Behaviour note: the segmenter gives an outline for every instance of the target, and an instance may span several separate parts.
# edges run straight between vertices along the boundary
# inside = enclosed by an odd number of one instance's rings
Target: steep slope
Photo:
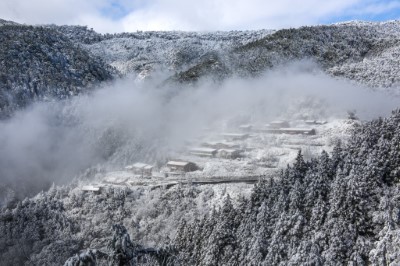
[[[329,69],[328,72],[335,76],[340,76],[374,87],[380,87],[384,88],[391,87],[395,88],[399,86],[399,78],[400,70],[398,66],[400,49],[400,29],[399,31],[400,21],[376,22],[377,23],[354,21],[352,22],[341,23],[337,24],[338,27],[355,26],[363,28],[370,32],[376,32],[377,36],[370,50],[361,61],[353,62],[349,62],[348,64],[338,65]],[[397,89],[395,93],[399,92]]]
[[[230,76],[232,74],[231,71],[224,61],[220,54],[216,52],[210,52],[200,57],[199,60],[200,62],[194,66],[184,71],[176,73],[173,77],[167,81],[174,81],[179,83],[188,84],[195,82],[204,77],[211,78],[214,82],[219,82]]]
[[[397,87],[399,82],[400,67],[399,63],[399,51],[400,21],[394,21],[383,23],[368,23],[352,22],[335,25],[325,26],[302,27],[298,29],[286,29],[280,30],[256,41],[225,51],[224,65],[230,70],[216,70],[213,75],[223,74],[227,72],[241,76],[252,76],[260,74],[267,70],[294,60],[310,59],[316,62],[323,70],[331,75],[343,78],[373,87]],[[208,66],[200,61],[196,66],[190,68],[178,74],[184,81],[194,67],[200,73],[208,73],[200,69]]]
[[[93,56],[73,43],[64,35],[56,31],[47,28],[17,25],[5,25],[0,27],[0,116],[5,117],[12,113],[16,109],[26,106],[32,102],[37,100],[50,99],[60,99],[74,95],[91,87],[99,82],[112,79],[113,70],[100,59]]]
[[[398,87],[400,83],[400,70],[399,66],[400,56],[400,38],[391,38],[389,39],[383,39],[375,42],[373,46],[363,59],[355,62],[348,62],[345,64],[338,65],[328,69],[328,72],[335,76],[344,77],[348,79],[356,81],[356,82],[369,85],[373,87],[380,87],[384,88],[391,87]]]
[[[19,24],[15,22],[2,19],[0,19],[0,26],[11,25],[19,25]]]
[[[101,34],[96,32],[92,29],[90,29],[86,26],[68,25],[60,25],[62,26],[51,24],[53,25],[43,25],[42,27],[48,28],[58,32],[62,34],[75,43],[90,44],[91,44],[102,41],[102,40],[106,39],[106,35]]]
[[[264,70],[268,67],[272,67],[284,62],[306,58],[310,58],[314,60],[324,68],[328,68],[349,62],[356,62],[362,59],[372,47],[373,42],[377,35],[374,31],[365,30],[364,28],[351,26],[346,27],[328,26],[317,26],[315,27],[304,27],[297,29],[287,29],[281,30],[263,39],[246,45],[236,49],[233,54],[234,62],[239,62],[233,67],[242,72],[258,73]]]
[[[95,55],[103,58],[109,64],[115,67],[123,74],[132,73],[139,73],[154,70],[170,71],[175,72],[184,70],[199,63],[206,54],[213,53],[221,53],[236,47],[259,39],[273,32],[265,29],[260,31],[207,32],[147,32],[125,33],[111,35],[105,34],[102,41],[85,45],[88,50]]]

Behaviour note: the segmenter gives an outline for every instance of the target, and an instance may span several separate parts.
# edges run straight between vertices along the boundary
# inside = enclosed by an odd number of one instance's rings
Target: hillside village
[[[239,125],[229,131],[218,133],[209,129],[205,129],[201,137],[196,139],[186,141],[185,147],[171,152],[168,160],[160,162],[135,162],[118,171],[108,172],[97,174],[94,181],[89,181],[90,184],[83,183],[81,189],[88,192],[101,193],[101,189],[108,186],[148,187],[152,189],[159,187],[169,187],[179,184],[193,183],[198,184],[243,183],[255,183],[261,178],[271,177],[287,165],[292,163],[300,150],[308,160],[317,156],[324,150],[329,152],[338,141],[345,141],[351,133],[351,129],[358,121],[350,119],[332,120],[333,121],[317,120],[301,120],[295,121],[278,120],[263,124],[245,124]]]

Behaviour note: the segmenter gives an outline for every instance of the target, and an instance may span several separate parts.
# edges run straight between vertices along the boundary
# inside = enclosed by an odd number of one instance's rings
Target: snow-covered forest
[[[85,26],[24,25],[0,19],[0,265],[300,265],[400,265],[399,241],[400,211],[400,114],[398,99],[400,70],[399,21],[377,23],[355,22],[277,30],[214,32],[145,32],[100,34]],[[167,162],[197,166],[187,172],[172,171]],[[134,163],[151,168],[149,175],[133,173]]]
[[[328,74],[377,88],[391,88],[392,93],[397,93],[400,67],[397,63],[399,56],[399,21],[373,23],[353,22],[324,26],[303,27],[296,29],[218,32],[145,32],[110,34],[100,34],[84,26],[63,26],[51,25],[29,26],[2,20],[0,27],[1,48],[0,53],[1,70],[0,75],[0,114],[5,117],[34,101],[43,100],[62,99],[87,91],[100,82],[132,74],[139,79],[156,77],[161,86],[173,82],[189,84],[204,78],[211,78],[215,81],[237,76],[246,77],[259,75],[270,69],[292,61],[306,59],[314,61]]]
[[[127,253],[150,248],[162,252],[170,265],[340,265],[349,263],[355,265],[395,265],[399,263],[398,242],[400,205],[399,201],[400,113],[397,109],[389,118],[373,120],[356,128],[348,145],[338,143],[330,154],[324,152],[313,160],[305,161],[300,151],[293,165],[289,166],[273,179],[262,180],[252,188],[251,193],[231,195],[229,189],[216,186],[178,186],[171,189],[157,189],[149,192],[142,189],[111,188],[99,195],[88,194],[71,185],[60,187],[54,186],[47,192],[40,193],[34,198],[12,203],[1,212],[0,220],[2,260],[6,265],[44,265],[61,264],[73,254],[85,249],[99,250],[98,265],[104,265],[112,257],[113,249],[106,246],[113,240],[113,224],[124,224],[133,244],[125,249]],[[157,260],[151,254],[131,257],[141,265],[149,265]],[[242,190],[246,187],[239,187],[233,191]]]
[[[400,220],[399,189],[399,132],[400,113],[397,109],[390,118],[374,120],[358,128],[346,146],[337,145],[331,154],[324,152],[315,160],[305,161],[300,151],[294,164],[286,169],[275,179],[264,180],[255,186],[249,199],[243,199],[237,206],[233,206],[231,198],[226,196],[223,206],[209,214],[192,222],[181,221],[178,233],[174,243],[180,259],[194,265],[388,265],[395,265],[399,263],[398,237]]]

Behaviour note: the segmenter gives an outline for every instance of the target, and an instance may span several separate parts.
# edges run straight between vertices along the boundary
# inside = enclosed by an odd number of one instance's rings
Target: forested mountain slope
[[[399,252],[400,206],[399,198],[400,158],[400,111],[395,111],[389,119],[378,119],[357,128],[350,143],[343,147],[337,146],[330,156],[324,152],[318,159],[306,162],[300,152],[294,165],[283,171],[280,176],[273,180],[267,180],[256,185],[250,199],[244,201],[236,208],[227,197],[224,206],[217,211],[192,223],[182,223],[174,243],[182,261],[186,261],[192,265],[398,265],[400,256]]]
[[[54,25],[28,26],[2,20],[0,24],[0,39],[1,43],[0,56],[0,107],[3,118],[9,115],[15,110],[25,106],[34,101],[52,98],[58,99],[77,94],[98,83],[119,75],[132,75],[142,78],[156,76],[160,85],[166,80],[185,84],[195,82],[200,79],[210,77],[217,82],[231,76],[256,76],[270,69],[295,60],[312,60],[324,71],[333,76],[346,79],[377,88],[385,88],[391,92],[397,92],[400,73],[399,55],[400,21],[393,21],[380,23],[352,22],[326,26],[303,27],[296,29],[219,32],[145,32],[110,34],[100,34],[84,26],[58,26]]]
[[[298,29],[284,29],[259,40],[237,48],[231,54],[232,70],[242,75],[252,75],[260,73],[268,69],[293,60],[310,59],[316,62],[323,70],[331,75],[343,78],[373,87],[396,87],[399,81],[400,68],[398,63],[399,59],[399,21],[383,23],[352,23],[324,26],[302,27]]]
[[[5,24],[0,27],[0,117],[7,117],[15,110],[28,105],[33,101],[47,99],[62,99],[80,92],[96,85],[103,81],[110,80],[115,71],[100,59],[91,55],[62,34],[48,28]]]
[[[269,35],[272,31],[268,30],[262,30],[258,31],[242,31],[220,32],[147,32],[125,33],[110,35],[105,34],[100,42],[92,43],[85,45],[88,50],[95,55],[103,58],[106,62],[115,67],[123,74],[134,73],[146,76],[153,71],[162,71],[172,75],[178,72],[186,70],[191,67],[203,63],[203,57],[210,53],[222,56],[227,52],[238,46],[252,42]]]
[[[349,143],[345,145],[338,144],[331,154],[324,152],[316,159],[305,161],[300,152],[295,163],[273,179],[263,181],[255,186],[249,198],[243,197],[234,204],[227,194],[221,208],[213,209],[209,202],[215,197],[214,190],[200,186],[177,187],[167,190],[156,190],[146,193],[140,189],[112,187],[99,195],[86,194],[78,189],[54,187],[49,191],[15,205],[11,204],[0,212],[0,252],[3,261],[12,264],[44,264],[49,261],[61,263],[80,249],[94,248],[108,253],[107,244],[111,237],[111,228],[114,223],[123,223],[132,235],[135,243],[169,250],[170,264],[177,265],[340,265],[346,264],[359,265],[395,265],[399,264],[398,237],[400,222],[399,182],[400,174],[400,111],[396,110],[389,118],[379,119],[357,126]]]
[[[243,76],[254,76],[273,68],[294,60],[310,59],[316,62],[322,70],[334,76],[347,79],[373,87],[397,87],[399,80],[400,69],[398,63],[399,55],[400,21],[390,21],[380,23],[358,22],[351,22],[325,26],[302,27],[297,29],[285,29],[277,31],[259,31],[199,33],[183,32],[148,32],[126,33],[111,35],[95,36],[92,31],[87,31],[86,38],[83,42],[88,50],[97,56],[102,57],[106,62],[120,70],[123,74],[132,73],[142,76],[148,76],[155,71],[165,71],[176,80],[182,82],[192,82],[205,77],[212,77],[217,80],[236,75]]]

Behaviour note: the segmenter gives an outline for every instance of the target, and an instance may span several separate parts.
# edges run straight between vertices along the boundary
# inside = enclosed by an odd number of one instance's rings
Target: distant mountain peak
[[[20,24],[15,22],[2,19],[0,19],[0,26],[11,25],[22,25]]]

